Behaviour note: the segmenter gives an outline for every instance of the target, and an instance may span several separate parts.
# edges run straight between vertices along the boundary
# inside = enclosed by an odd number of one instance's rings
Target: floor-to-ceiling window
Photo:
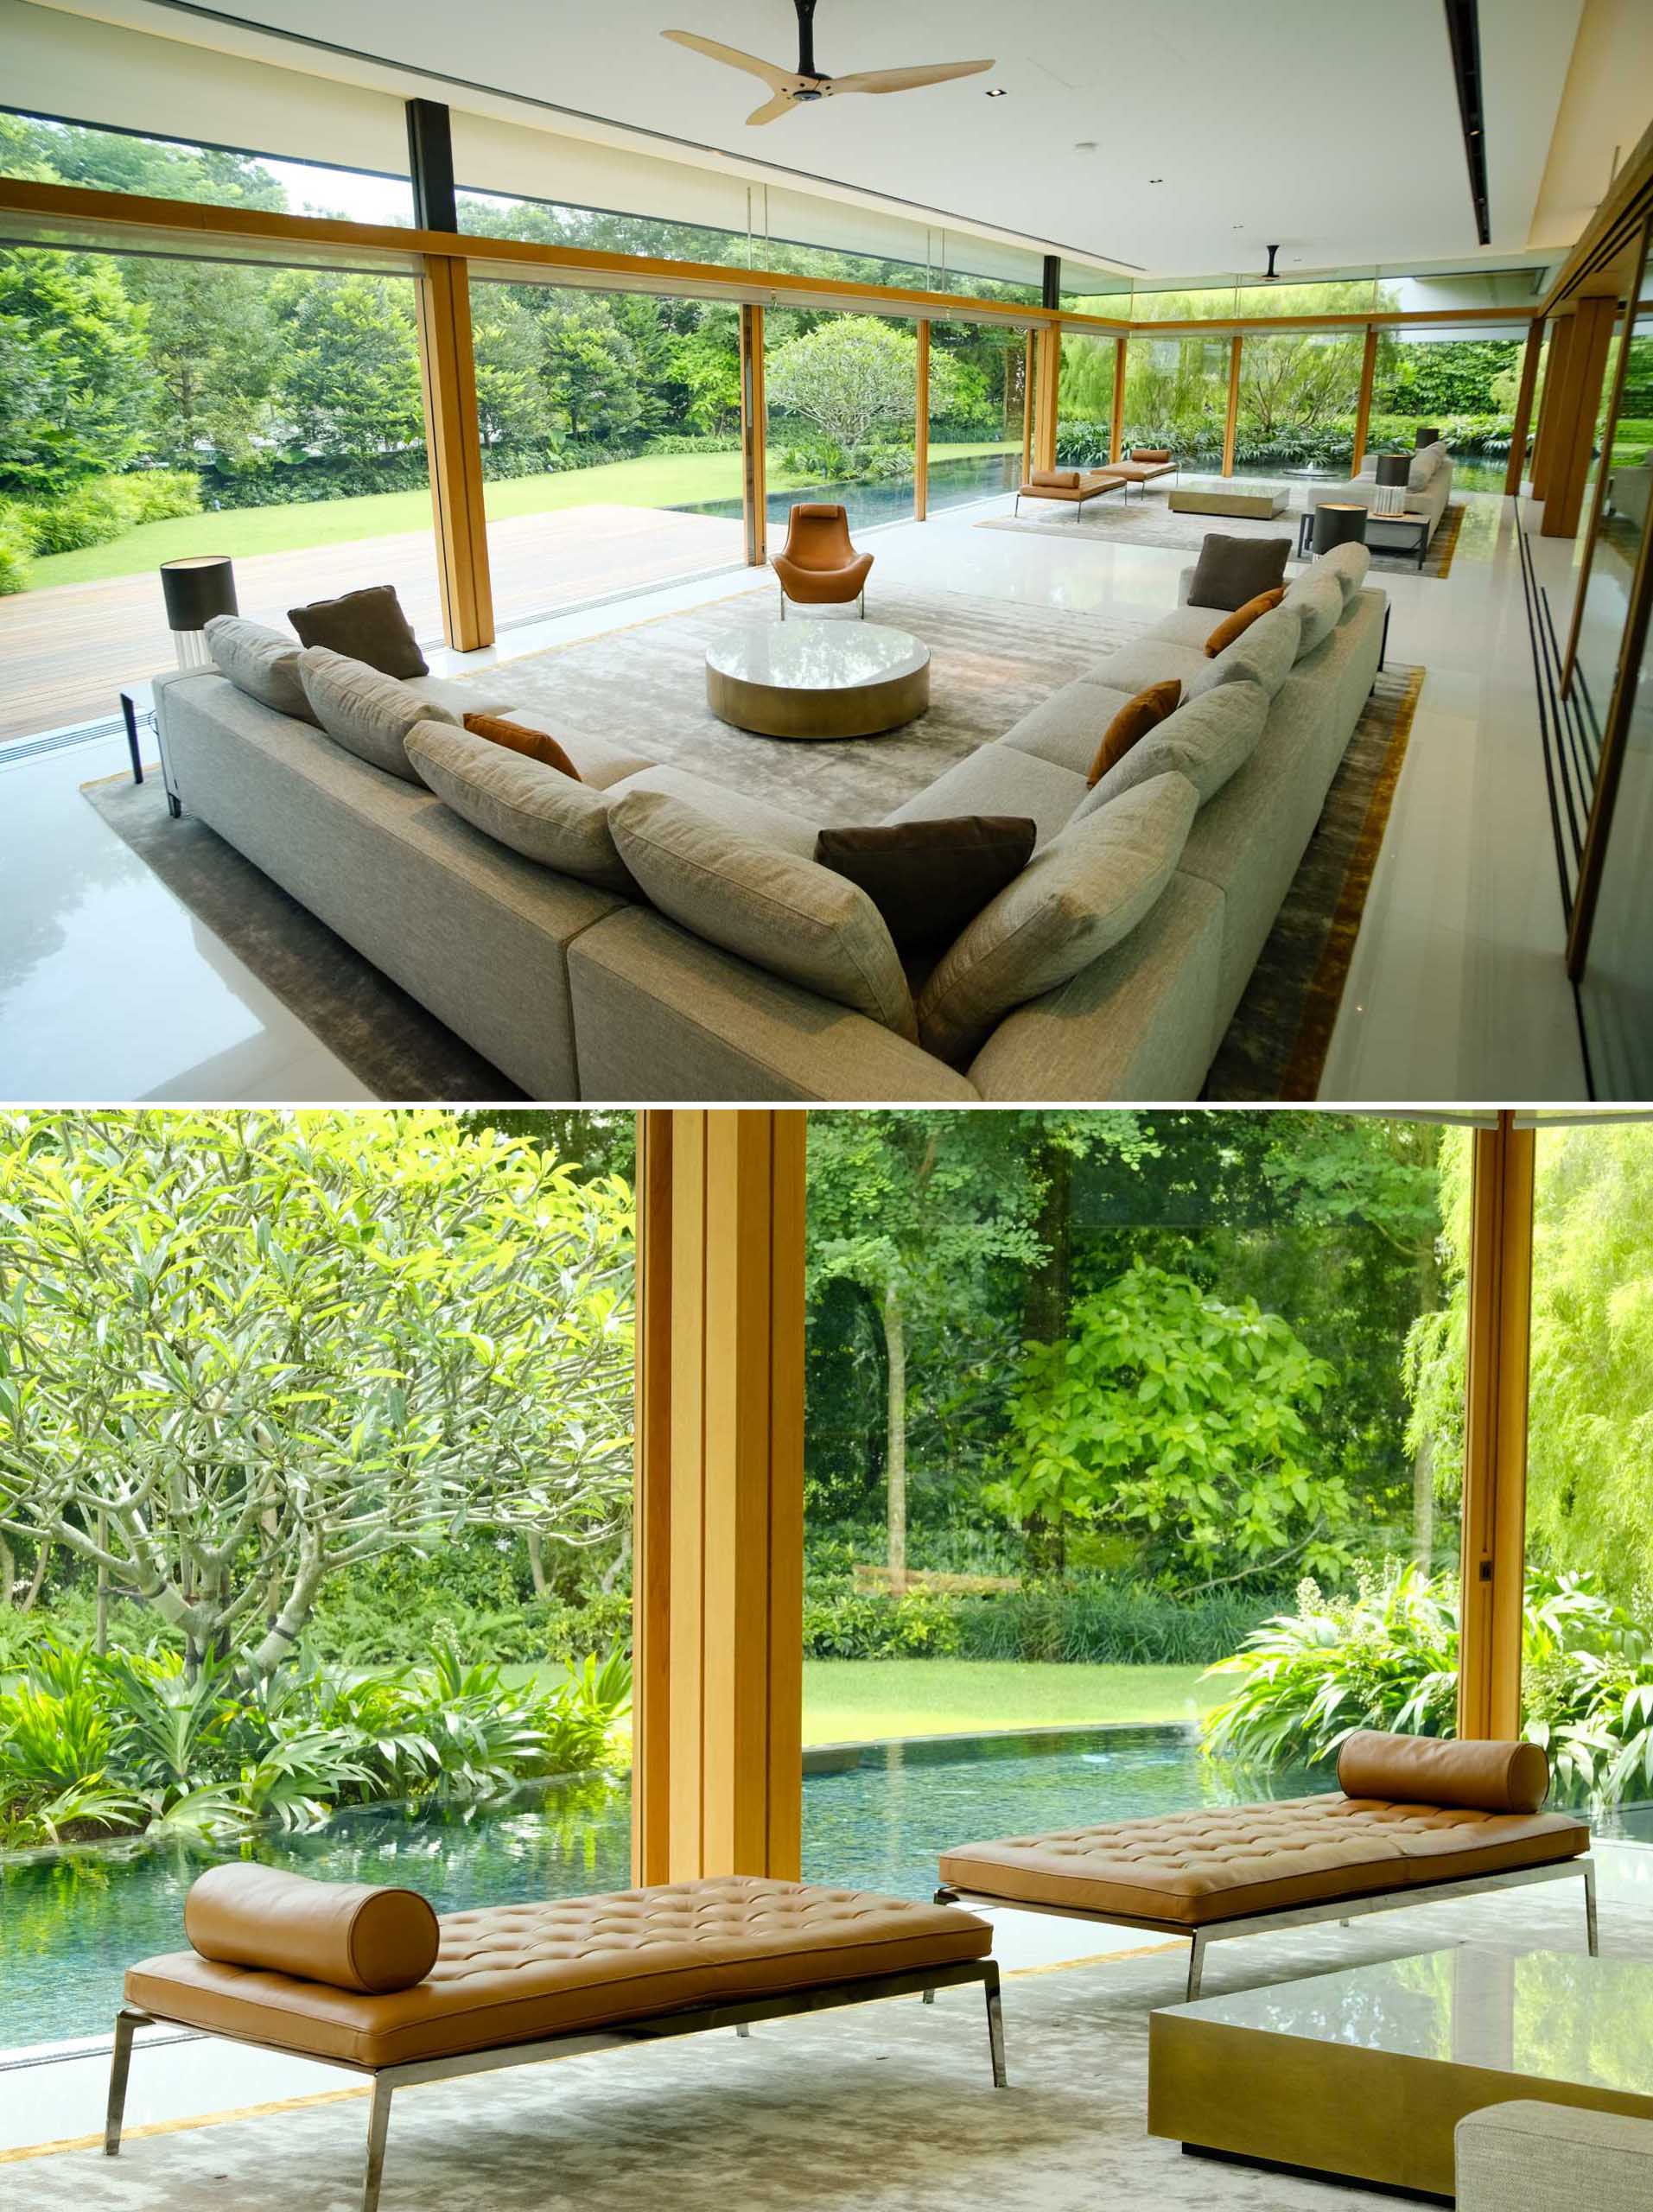
[[[1427,326],[1385,326],[1380,332],[1373,385],[1367,451],[1414,451],[1420,430],[1436,431],[1453,456],[1455,489],[1501,492],[1513,428],[1524,333],[1491,325],[1445,334]]]
[[[772,542],[783,542],[788,509],[798,500],[843,504],[851,530],[912,517],[919,340],[912,321],[883,315],[772,307],[765,311],[767,485]]]
[[[950,320],[932,320],[930,327],[930,396],[927,506],[931,514],[1011,488],[1019,481],[1026,404],[1024,334],[1019,328]]]
[[[1128,340],[1122,438],[1125,451],[1136,444],[1169,448],[1182,464],[1205,469],[1220,469],[1224,448],[1231,350],[1228,337],[1192,335],[1156,337],[1136,335]]]
[[[1059,382],[1058,459],[1066,466],[1096,467],[1111,459],[1110,442],[1118,348],[1116,336],[1065,328],[1061,334]]]
[[[1276,475],[1282,471],[1342,479],[1350,474],[1364,352],[1364,334],[1330,335],[1323,333],[1248,331],[1243,338],[1241,355],[1234,467],[1237,474]]]
[[[1417,1122],[1301,1114],[874,1112],[814,1115],[809,1129],[806,1495],[804,1871],[922,1896],[944,1844],[1257,1794],[1331,1787],[1334,1737],[1356,1722],[1443,1734],[1454,1728],[1461,1399],[1436,1370],[1451,1322],[1449,1262],[1468,1136]]]

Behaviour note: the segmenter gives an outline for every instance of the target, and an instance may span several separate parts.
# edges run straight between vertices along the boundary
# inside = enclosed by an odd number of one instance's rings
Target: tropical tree
[[[278,282],[274,297],[283,348],[275,400],[302,449],[319,454],[362,460],[423,444],[423,415],[410,286],[381,276],[289,273]]]
[[[118,272],[105,257],[31,249],[0,254],[0,491],[40,499],[61,495],[88,477],[124,468],[143,449],[155,389],[147,363],[144,312],[126,297]]]
[[[877,316],[835,316],[778,347],[765,373],[770,404],[779,413],[808,422],[847,453],[876,442],[881,433],[911,430],[916,399],[917,337]],[[949,414],[954,399],[954,365],[946,353],[931,352],[930,411],[939,417]]]
[[[0,1532],[63,1548],[182,1634],[192,1666],[233,1656],[248,1677],[264,1678],[296,1650],[327,1578],[394,1548],[435,1549],[474,1524],[530,1530],[570,1544],[596,1540],[613,1528],[629,1487],[632,1315],[631,1195],[618,1181],[584,1182],[550,1153],[439,1114],[113,1111],[0,1120]]]

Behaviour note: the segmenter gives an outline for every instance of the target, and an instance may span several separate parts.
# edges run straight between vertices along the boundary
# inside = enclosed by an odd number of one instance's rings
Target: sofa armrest
[[[1179,571],[1178,590],[1178,601],[1179,605],[1186,605],[1196,568],[1191,564]]]
[[[1485,2107],[1461,2119],[1455,2130],[1456,2203],[1459,2212],[1572,2212],[1586,2205],[1592,2212],[1642,2212],[1653,2199],[1653,2120],[1530,2100],[1518,2100]]]
[[[569,948],[569,970],[582,1098],[620,1103],[654,1101],[939,1101],[978,1104],[982,1095],[971,1083],[931,1055],[869,1019],[770,974],[695,937],[652,911],[637,906],[607,917],[583,932]]]

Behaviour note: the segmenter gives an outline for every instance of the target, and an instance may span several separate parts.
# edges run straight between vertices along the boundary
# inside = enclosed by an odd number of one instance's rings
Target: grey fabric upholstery
[[[1180,707],[1120,759],[1091,789],[1075,817],[1077,820],[1129,789],[1166,772],[1181,773],[1192,783],[1202,804],[1213,798],[1257,747],[1268,713],[1269,701],[1261,686],[1250,681],[1224,683]]]
[[[985,745],[944,773],[929,787],[886,816],[887,823],[978,815],[1013,815],[1033,819],[1039,844],[1041,848],[1066,826],[1087,787],[1084,775],[1004,744]]]
[[[634,896],[635,885],[617,849],[608,823],[609,795],[588,787],[556,769],[451,724],[421,722],[408,734],[405,748],[417,776],[450,810],[502,845],[537,863],[602,889]]]
[[[668,765],[646,767],[609,786],[607,796],[614,802],[634,791],[657,793],[678,798],[711,816],[724,827],[806,859],[813,859],[819,826],[809,818],[716,784],[689,770]]]
[[[1115,715],[1135,695],[1082,679],[1068,683],[1025,715],[1000,741],[1004,747],[1031,754],[1087,779],[1103,735]]]
[[[204,634],[216,668],[245,694],[275,710],[320,727],[318,719],[303,690],[299,670],[300,646],[294,639],[240,616],[218,615],[208,620]]]
[[[613,894],[568,880],[503,849],[453,814],[429,790],[386,776],[311,728],[247,698],[214,671],[157,678],[156,694],[172,776],[187,811],[194,813],[531,1095],[546,1100],[581,1096],[566,953],[578,935],[620,905]]]
[[[1345,602],[1342,587],[1336,575],[1311,569],[1295,580],[1288,588],[1282,606],[1294,609],[1300,616],[1301,630],[1298,649],[1298,658],[1313,650],[1329,636],[1341,618]]]
[[[421,721],[459,723],[460,717],[429,696],[414,692],[407,684],[323,647],[308,647],[302,652],[298,664],[300,679],[316,720],[330,738],[374,767],[413,784],[422,780],[406,752],[405,738]]]
[[[1427,512],[1430,516],[1429,532],[1431,538],[1448,504],[1453,476],[1450,455],[1446,455],[1420,487],[1408,486],[1404,501],[1408,511]],[[1376,454],[1368,456],[1359,476],[1344,484],[1311,486],[1308,494],[1309,504],[1315,508],[1325,503],[1344,504],[1358,503],[1370,506],[1376,492]],[[1416,531],[1411,528],[1385,530],[1382,516],[1371,516],[1367,524],[1366,543],[1376,550],[1409,550],[1416,545]]]
[[[1516,2098],[1489,2106],[1459,2120],[1454,2135],[1457,2212],[1643,2212],[1653,2201],[1653,2121],[1631,2116]]]

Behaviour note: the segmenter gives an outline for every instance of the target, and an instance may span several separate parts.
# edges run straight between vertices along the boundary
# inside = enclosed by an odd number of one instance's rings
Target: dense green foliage
[[[1427,1579],[1408,1568],[1343,1598],[1326,1596],[1311,1579],[1299,1587],[1295,1612],[1270,1620],[1249,1637],[1243,1651],[1212,1671],[1238,1679],[1235,1693],[1207,1718],[1205,1746],[1214,1755],[1264,1765],[1332,1763],[1345,1735],[1367,1727],[1411,1734],[1451,1735],[1455,1726],[1459,1624],[1456,1578]],[[1529,1577],[1523,1641],[1524,1733],[1547,1748],[1557,1796],[1570,1801],[1609,1804],[1653,1791],[1653,1633],[1583,1577],[1537,1573]]]

